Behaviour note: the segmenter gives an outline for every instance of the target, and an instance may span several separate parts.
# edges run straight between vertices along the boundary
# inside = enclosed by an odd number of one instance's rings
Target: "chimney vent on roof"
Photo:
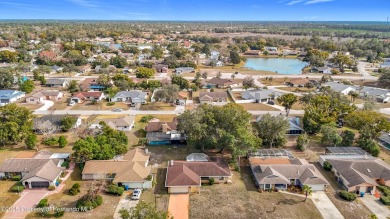
[[[174,164],[174,160],[170,160],[170,166],[173,166]]]

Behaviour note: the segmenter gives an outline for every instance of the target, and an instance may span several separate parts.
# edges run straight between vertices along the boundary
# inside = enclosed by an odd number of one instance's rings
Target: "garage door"
[[[49,185],[50,185],[48,181],[37,181],[35,182],[31,182],[32,189],[33,188],[38,188],[49,187]]]
[[[170,187],[169,192],[172,193],[188,193],[189,191],[189,187]]]
[[[323,191],[324,189],[324,185],[307,185],[310,186],[312,189],[312,191]]]

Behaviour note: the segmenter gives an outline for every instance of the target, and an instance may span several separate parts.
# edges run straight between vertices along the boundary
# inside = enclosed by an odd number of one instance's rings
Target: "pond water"
[[[256,70],[262,70],[275,72],[279,74],[300,74],[302,73],[302,69],[309,64],[298,59],[280,58],[247,58],[247,60],[244,67],[249,69]]]

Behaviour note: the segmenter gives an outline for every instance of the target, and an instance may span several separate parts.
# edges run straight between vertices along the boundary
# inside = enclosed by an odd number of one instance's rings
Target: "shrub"
[[[64,212],[65,213],[63,209],[59,208],[56,208],[55,211],[54,216],[57,218],[64,216]]]
[[[73,196],[79,193],[80,193],[80,184],[78,183],[74,183],[76,184],[73,184],[71,188],[69,190],[68,194]]]
[[[41,199],[39,203],[38,203],[36,207],[39,208],[43,208],[49,206],[48,201],[47,199]]]
[[[52,186],[52,185],[48,187],[48,190],[51,191],[55,190],[55,186]]]
[[[215,179],[213,178],[209,178],[209,184],[212,185],[215,183]]]
[[[67,170],[69,167],[69,161],[64,161],[61,165],[62,167],[66,167]],[[63,173],[64,173],[64,172],[63,171]]]
[[[11,191],[14,192],[22,192],[25,188],[25,187],[20,185],[16,185],[16,186],[11,187]]]
[[[120,196],[123,194],[124,190],[124,188],[123,187],[119,187],[115,185],[109,185],[107,189],[107,192],[110,194],[112,194]]]
[[[48,138],[47,138],[41,143],[48,146],[53,146],[57,144],[58,144],[58,138],[56,137],[50,137]]]
[[[146,123],[153,119],[154,117],[151,115],[146,115],[148,116],[143,116],[140,121],[140,122],[145,123]]]
[[[328,171],[331,171],[332,167],[332,165],[327,161],[325,161],[323,165],[323,168]]]
[[[131,218],[130,215],[129,211],[124,208],[122,208],[119,212],[122,219],[130,219]]]
[[[33,149],[35,147],[38,140],[37,141],[37,136],[34,134],[30,134],[30,136],[29,134],[25,140],[25,143],[28,149]]]
[[[377,186],[378,190],[382,192],[384,195],[385,196],[386,196],[390,197],[390,191],[389,187],[383,186]]]
[[[357,197],[357,195],[353,193],[346,191],[340,191],[339,194],[340,197],[345,200],[350,201],[354,201]]]
[[[107,106],[111,106],[115,105],[115,102],[110,102],[106,103]]]
[[[384,205],[390,205],[390,197],[388,196],[382,196],[381,195],[380,200]]]
[[[21,180],[21,176],[19,175],[15,176],[14,175],[11,179],[13,180],[11,181],[20,181]]]
[[[65,136],[61,135],[58,139],[58,143],[60,148],[61,148],[65,147],[68,143],[68,142]]]

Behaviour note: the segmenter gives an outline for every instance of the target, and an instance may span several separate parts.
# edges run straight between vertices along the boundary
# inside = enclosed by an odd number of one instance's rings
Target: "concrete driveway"
[[[379,199],[372,195],[367,195],[367,193],[364,197],[360,198],[359,199],[367,206],[369,210],[375,214],[378,218],[379,219],[385,219],[389,217],[390,217],[390,211],[386,206],[381,203]]]
[[[119,213],[119,211],[123,208],[127,210],[131,211],[131,208],[136,207],[137,203],[138,205],[139,200],[133,200],[131,199],[131,195],[129,193],[125,193],[122,197],[117,206],[113,217],[115,219],[121,219],[121,217]]]
[[[168,211],[174,219],[188,219],[189,217],[189,194],[171,194],[169,198],[169,202]]]
[[[48,100],[43,100],[44,105],[38,109],[36,110],[42,111],[46,111],[55,104],[53,103],[55,102]]]
[[[342,219],[344,218],[337,208],[336,207],[331,201],[328,197],[325,192],[322,191],[312,192],[312,200],[320,212],[324,219]]]
[[[3,219],[15,219],[24,218],[30,213],[32,208],[37,204],[39,203],[39,201],[49,194],[49,191],[45,189],[46,190],[25,190],[21,193],[21,197],[16,201],[10,209],[10,211],[6,213],[3,217]]]

